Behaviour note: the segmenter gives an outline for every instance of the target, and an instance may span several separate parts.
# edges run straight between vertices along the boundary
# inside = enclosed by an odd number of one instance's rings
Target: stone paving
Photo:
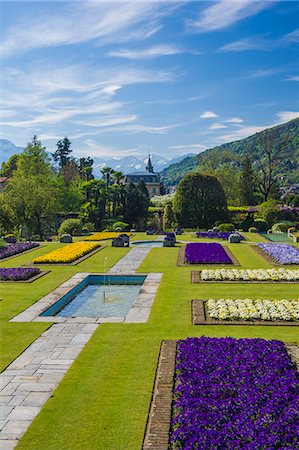
[[[9,450],[14,449],[20,439],[51,395],[99,325],[96,318],[67,318],[60,317],[59,323],[55,323],[34,342],[0,374],[0,450]],[[162,275],[161,273],[149,273],[139,293],[126,318],[107,318],[106,322],[115,322],[124,321],[128,323],[143,323],[147,321]],[[37,317],[45,308],[57,301],[59,295],[63,295],[90,274],[86,273],[78,273],[69,280],[10,321],[24,322],[42,320],[52,323],[52,317]],[[135,274],[138,267],[151,249],[146,247],[132,250],[111,269],[107,274],[128,275]]]
[[[16,446],[18,441],[27,429],[44,404],[48,399],[91,336],[99,324],[77,324],[54,324],[46,331],[0,374],[0,449],[10,450]]]
[[[117,263],[108,271],[108,274],[114,275],[125,274],[129,275],[131,274],[135,274],[137,269],[151,250],[151,247],[143,247],[139,248],[135,248],[131,250]]]

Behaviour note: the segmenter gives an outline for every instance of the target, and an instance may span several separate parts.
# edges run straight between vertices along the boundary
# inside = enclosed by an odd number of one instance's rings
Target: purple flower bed
[[[178,341],[175,374],[175,383],[171,427],[171,449],[195,450],[226,449],[244,449],[248,450],[265,449],[299,449],[299,438],[296,429],[299,425],[299,378],[295,366],[291,360],[282,342],[273,340],[253,339],[215,338],[200,337]]]
[[[21,243],[9,244],[4,247],[0,248],[0,260],[8,257],[16,255],[23,252],[39,246],[39,243],[33,242],[19,242]]]
[[[215,243],[190,243],[186,245],[185,256],[186,262],[192,264],[232,264],[232,260],[227,254],[221,244]]]
[[[288,244],[265,243],[258,243],[258,247],[262,249],[262,250],[281,264],[299,264],[299,249]]]
[[[0,280],[5,281],[23,281],[28,280],[33,277],[37,275],[41,272],[40,269],[36,268],[23,268],[20,267],[16,268],[0,268]]]
[[[231,234],[237,234],[240,236],[241,240],[244,240],[244,237],[238,233],[232,232],[217,232],[209,231],[207,232],[196,232],[196,237],[199,238],[206,238],[215,239],[215,238],[227,240]]]

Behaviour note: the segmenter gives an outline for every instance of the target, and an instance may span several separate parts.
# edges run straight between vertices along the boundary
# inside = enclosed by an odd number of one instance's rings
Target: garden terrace
[[[191,299],[226,298],[239,299],[242,292],[242,298],[279,300],[298,298],[298,285],[288,283],[243,284],[235,283],[207,283],[191,284],[190,279],[194,266],[176,266],[179,248],[152,248],[136,272],[143,274],[156,272],[164,273],[147,323],[103,323],[98,326],[55,390],[18,443],[18,450],[46,448],[52,450],[74,448],[87,448],[136,450],[141,448],[148,415],[161,341],[165,339],[179,340],[191,336],[198,336],[277,339],[286,342],[299,342],[297,326],[262,326],[207,325],[197,327],[191,324]],[[44,322],[9,322],[12,318],[21,313],[78,273],[91,273],[108,271],[127,254],[131,253],[132,249],[107,246],[76,265],[53,265],[49,274],[31,283],[1,283],[0,319],[1,323],[1,348],[0,361],[2,371],[19,356],[47,330],[53,334],[60,324],[53,325],[46,317]],[[264,238],[256,234],[245,233],[247,243],[233,244],[227,243],[226,247],[231,251],[240,263],[240,269],[272,269],[271,263],[254,250],[255,243]],[[30,264],[32,253],[23,253],[13,259],[0,263],[2,267],[18,267]],[[64,243],[45,243],[32,251],[36,257],[44,255],[52,250],[64,248]],[[57,346],[64,346],[63,342],[71,337],[63,333],[57,336]],[[32,401],[38,402],[45,394],[40,392],[32,396]],[[136,240],[148,239],[152,237],[136,233]],[[46,380],[46,374],[32,374],[40,380]],[[19,397],[20,407],[30,400]],[[189,240],[190,232],[179,239]],[[205,269],[205,265],[196,265],[197,270]],[[69,349],[63,355],[71,357]],[[4,405],[15,410],[17,406]],[[6,399],[8,403],[12,400],[7,394]]]

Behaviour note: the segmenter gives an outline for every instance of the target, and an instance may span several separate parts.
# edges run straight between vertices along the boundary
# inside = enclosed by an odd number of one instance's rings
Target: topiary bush
[[[218,227],[219,231],[224,232],[228,232],[233,231],[235,230],[235,226],[233,224],[229,223],[222,223],[218,225]]]
[[[287,221],[284,221],[277,223],[272,226],[272,231],[275,232],[281,232],[286,233],[290,227],[294,227],[295,223],[293,222]]]
[[[115,222],[112,226],[113,231],[114,230],[119,229],[119,231],[124,231],[128,229],[129,228],[129,224],[121,221],[117,221],[119,222]]]
[[[61,224],[58,230],[58,236],[60,236],[63,234],[69,234],[72,236],[76,234],[81,234],[83,225],[81,220],[79,219],[65,219]]]
[[[84,224],[82,228],[82,232],[88,233],[91,232],[95,231],[95,227],[93,223],[89,222],[88,222]]]
[[[250,227],[248,231],[251,233],[257,233],[257,228],[255,227]]]
[[[267,232],[268,228],[269,230],[269,225],[267,221],[263,219],[257,219],[253,222],[253,226],[258,230],[256,231],[263,232]]]

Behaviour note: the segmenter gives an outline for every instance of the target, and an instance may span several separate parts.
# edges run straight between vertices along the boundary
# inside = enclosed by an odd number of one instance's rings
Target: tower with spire
[[[150,198],[156,195],[160,195],[161,191],[161,184],[159,175],[154,172],[154,169],[151,160],[151,156],[149,152],[146,166],[145,171],[136,171],[126,174],[125,179],[125,184],[129,185],[130,183],[137,184],[141,180],[143,180],[148,191]]]
[[[149,173],[154,173],[153,166],[151,160],[150,154],[149,153],[148,160],[146,167],[146,171]]]

